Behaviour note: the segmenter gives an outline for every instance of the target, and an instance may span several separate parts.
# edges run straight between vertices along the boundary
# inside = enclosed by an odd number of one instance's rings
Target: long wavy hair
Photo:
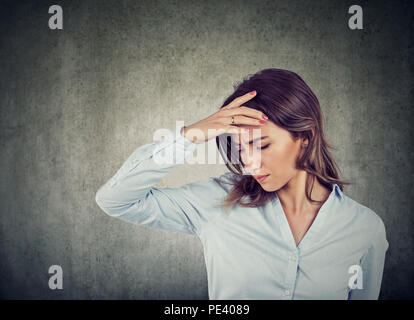
[[[309,87],[300,76],[291,71],[280,69],[272,68],[262,70],[246,78],[239,84],[234,87],[235,91],[224,102],[220,109],[227,105],[234,99],[256,89],[258,95],[242,105],[261,111],[266,114],[273,123],[289,132],[294,140],[302,138],[308,138],[309,143],[303,154],[296,159],[296,168],[308,172],[305,193],[308,200],[312,203],[322,204],[322,201],[312,200],[311,195],[315,178],[324,186],[331,190],[336,182],[343,192],[343,186],[352,183],[340,179],[338,167],[329,149],[337,150],[328,143],[324,135],[321,109],[317,98]],[[235,146],[229,134],[223,134],[216,137],[216,143],[219,151],[224,160],[227,167],[234,175],[225,175],[231,179],[225,183],[231,184],[232,187],[223,203],[218,207],[224,207],[227,213],[234,204],[244,207],[259,207],[264,205],[277,195],[277,191],[268,192],[264,190],[258,182],[250,175],[246,175],[239,153],[238,157],[239,161],[234,161]]]

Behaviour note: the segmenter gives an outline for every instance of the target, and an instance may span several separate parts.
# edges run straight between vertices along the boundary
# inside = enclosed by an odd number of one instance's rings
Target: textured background
[[[356,1],[364,8],[364,29],[352,31],[348,27],[348,9],[355,1],[107,1],[2,1],[0,9],[0,143],[0,201],[1,205],[0,254],[0,297],[23,299],[207,299],[207,280],[201,243],[196,236],[136,226],[107,216],[95,203],[95,194],[98,188],[109,179],[136,148],[151,141],[154,131],[159,128],[175,128],[175,119],[190,124],[215,112],[236,83],[248,75],[269,67],[288,69],[300,74],[318,96],[324,114],[326,137],[337,149],[334,153],[344,178],[356,183],[344,189],[347,195],[375,211],[385,222],[389,244],[380,299],[414,298],[413,125],[413,5],[408,1]],[[223,165],[184,165],[176,167],[159,185],[173,187],[225,172]],[[48,6],[59,3],[63,8],[64,30],[48,29]],[[48,268],[55,263],[63,267],[64,290],[49,290],[48,285]]]

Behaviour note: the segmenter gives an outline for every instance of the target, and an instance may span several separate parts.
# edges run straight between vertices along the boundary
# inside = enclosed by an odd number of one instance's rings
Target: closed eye
[[[271,145],[269,144],[266,145],[260,148],[262,150],[267,148]]]
[[[271,144],[268,144],[262,147],[259,148],[262,150],[268,148],[270,145]],[[240,152],[244,152],[244,149],[239,149]]]

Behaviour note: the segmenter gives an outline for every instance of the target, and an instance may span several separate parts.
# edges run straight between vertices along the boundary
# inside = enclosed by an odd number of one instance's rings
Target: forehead
[[[259,143],[262,141],[264,141],[272,138],[270,134],[271,132],[270,130],[263,128],[259,128],[255,127],[253,128],[249,128],[249,131],[241,134],[232,134],[232,138],[236,144],[242,143],[247,143],[247,141],[251,141],[254,143]]]
[[[271,122],[269,122],[264,125],[259,127],[260,126],[242,126],[250,131],[247,132],[243,135],[237,134],[233,135],[235,143],[239,143],[241,136],[243,138],[242,142],[245,141],[250,141],[255,140],[255,143],[260,143],[261,141],[277,139],[278,140],[288,138],[290,138],[290,134],[287,130],[280,127]]]

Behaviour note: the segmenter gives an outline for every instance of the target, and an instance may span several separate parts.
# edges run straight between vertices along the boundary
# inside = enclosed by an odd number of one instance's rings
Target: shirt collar
[[[344,196],[343,193],[338,185],[339,184],[334,183],[336,184],[333,184],[333,189],[335,192],[335,194],[339,200],[343,200]]]
[[[344,199],[344,195],[340,188],[338,184],[334,183],[333,185],[331,195],[333,191],[335,195],[339,200],[343,200]],[[272,199],[273,203],[274,202],[278,200],[278,196],[276,195],[277,196]]]

